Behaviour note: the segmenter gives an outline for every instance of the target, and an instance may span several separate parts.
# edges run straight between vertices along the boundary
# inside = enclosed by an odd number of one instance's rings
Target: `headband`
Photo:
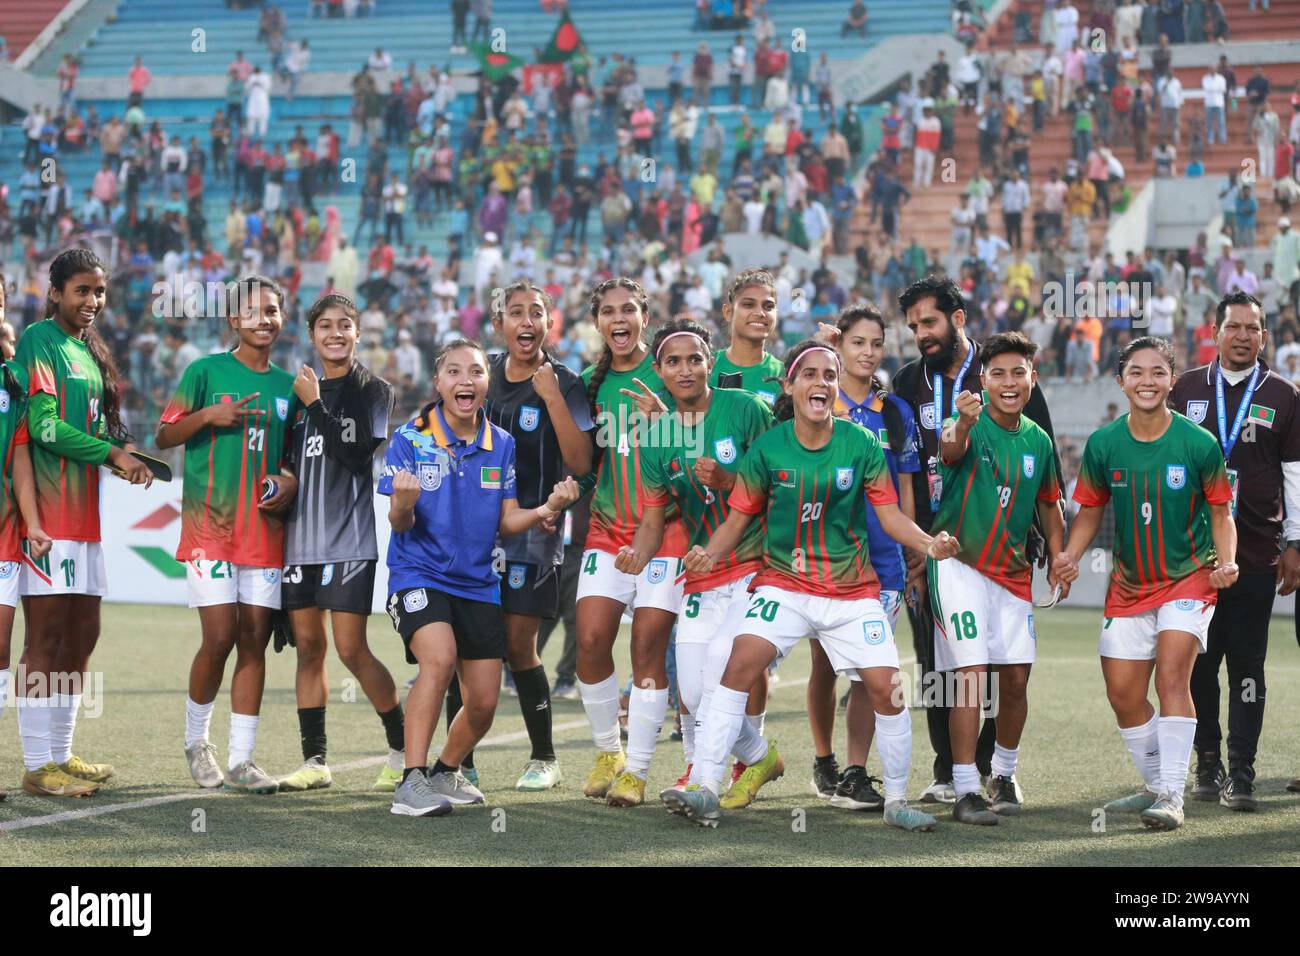
[[[797,357],[787,373],[786,377],[787,381],[793,378],[795,372],[800,362],[808,355],[815,352],[826,352],[834,357],[838,367],[841,363],[838,353],[831,349],[825,346],[815,346],[805,350]]]
[[[659,357],[665,345],[671,340],[676,337],[685,335],[694,337],[700,342],[704,349],[706,356],[709,352],[709,347],[707,342],[698,333],[688,330],[679,330],[671,333],[662,340],[655,354],[655,363],[659,363]]]

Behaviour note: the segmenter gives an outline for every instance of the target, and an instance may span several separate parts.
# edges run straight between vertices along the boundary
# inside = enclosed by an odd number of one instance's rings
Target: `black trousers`
[[[934,686],[931,682],[942,679],[935,671],[934,624],[930,603],[926,600],[921,602],[918,609],[907,606],[908,617],[912,628],[914,649],[923,689]],[[946,706],[926,707],[926,715],[930,744],[935,753],[933,775],[937,782],[951,783],[954,776],[949,724],[951,708]],[[985,719],[978,738],[976,750],[976,764],[980,774],[989,775],[996,741],[996,726],[993,719]]]
[[[1244,773],[1253,779],[1253,766],[1263,722],[1266,692],[1264,667],[1276,579],[1274,574],[1241,574],[1236,584],[1220,593],[1208,633],[1207,651],[1197,657],[1191,677],[1191,691],[1197,716],[1195,747],[1197,754],[1218,757],[1221,742],[1219,670],[1226,657],[1228,676],[1228,730],[1227,745],[1229,770]]]

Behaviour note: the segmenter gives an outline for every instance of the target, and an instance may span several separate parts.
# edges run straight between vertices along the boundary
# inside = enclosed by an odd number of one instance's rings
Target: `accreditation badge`
[[[927,463],[927,475],[931,509],[934,514],[938,512],[942,495],[943,480],[938,468],[938,459],[934,456],[930,456]]]
[[[1234,520],[1237,516],[1238,502],[1238,492],[1239,488],[1238,481],[1238,470],[1230,468],[1226,470],[1228,482],[1232,492],[1231,511]]]

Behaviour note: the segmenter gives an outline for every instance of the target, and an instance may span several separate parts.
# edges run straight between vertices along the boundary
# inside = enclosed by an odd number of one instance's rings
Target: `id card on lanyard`
[[[1227,432],[1225,403],[1223,382],[1224,378],[1221,366],[1217,369],[1216,384],[1217,419],[1219,440],[1226,465],[1238,439],[1243,422],[1250,405],[1259,380],[1260,367],[1257,363],[1248,382],[1233,422],[1231,432]],[[1232,493],[1231,509],[1233,517],[1237,517],[1239,477],[1236,469],[1227,467],[1227,477]]]
[[[975,352],[974,343],[968,343],[967,355],[954,381],[954,386],[950,409],[947,417],[943,413],[943,378],[941,374],[934,374],[932,380],[932,389],[934,401],[934,430],[936,438],[936,455],[929,457],[927,464],[927,474],[931,511],[937,514],[942,496],[943,480],[938,468],[938,453],[941,446],[943,425],[946,418],[956,411],[956,397],[960,390],[973,359]]]

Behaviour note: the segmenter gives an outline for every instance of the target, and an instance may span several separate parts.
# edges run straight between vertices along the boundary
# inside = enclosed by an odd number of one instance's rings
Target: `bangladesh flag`
[[[1265,406],[1255,404],[1251,404],[1249,409],[1248,420],[1260,423],[1272,427],[1275,416],[1275,409]]]
[[[522,65],[524,61],[520,58],[508,53],[493,51],[490,45],[478,42],[469,44],[469,49],[479,62],[482,73],[489,81],[494,83],[499,81],[510,74],[512,70]]]
[[[1110,479],[1110,483],[1111,487],[1127,487],[1128,483],[1128,468],[1117,468],[1111,470]]]
[[[481,469],[481,487],[485,489],[501,489],[501,467],[495,467],[483,466]]]
[[[538,59],[538,63],[564,63],[573,57],[583,41],[566,8],[555,31],[547,46]]]

